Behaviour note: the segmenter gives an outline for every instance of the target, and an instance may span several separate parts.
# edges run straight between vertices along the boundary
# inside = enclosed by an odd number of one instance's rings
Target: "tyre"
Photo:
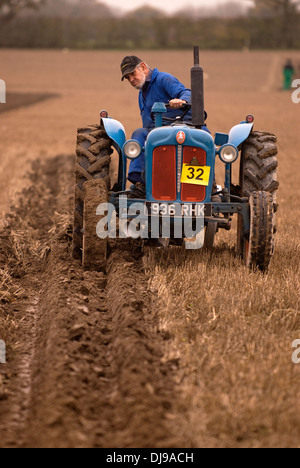
[[[91,125],[86,127],[78,129],[77,138],[75,176],[75,196],[74,219],[72,250],[72,256],[77,259],[82,259],[83,239],[83,216],[84,194],[84,183],[91,180],[103,180],[107,188],[110,189],[110,181],[109,172],[112,150],[111,140],[106,133],[103,126],[95,125]]]
[[[97,234],[97,224],[105,217],[104,213],[102,216],[97,215],[97,207],[101,204],[108,204],[108,194],[107,183],[103,180],[94,179],[84,183],[84,197],[83,220],[83,242],[82,259],[83,267],[88,270],[105,271],[106,265],[108,244],[108,240],[106,239],[99,238]]]
[[[275,218],[273,198],[271,193],[265,192],[253,192],[250,197],[249,203],[250,205],[250,231],[249,238],[245,240],[243,245],[244,251],[243,256],[245,264],[248,268],[255,270],[258,269],[263,272],[267,272],[274,252],[274,236]]]
[[[250,198],[254,192],[267,192],[272,196],[274,214],[277,210],[277,192],[279,185],[277,175],[277,169],[278,165],[277,156],[278,152],[276,136],[266,132],[256,131],[251,133],[247,140],[243,144],[241,152],[240,175],[239,187],[240,191],[240,196]],[[247,240],[244,237],[242,216],[238,216],[237,243],[237,253],[244,259]],[[276,220],[274,215],[274,235],[276,232]]]
[[[269,133],[256,131],[251,133],[247,140],[244,143],[242,148],[241,157],[240,186],[242,191],[242,196],[249,197],[254,191],[263,191],[271,193],[276,199],[276,192],[279,186],[277,175],[277,169],[278,165],[277,156],[278,152],[277,145],[277,139],[275,135]]]

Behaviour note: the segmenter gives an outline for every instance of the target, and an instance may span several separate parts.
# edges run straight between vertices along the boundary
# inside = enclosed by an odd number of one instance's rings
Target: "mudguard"
[[[229,138],[228,143],[232,144],[238,147],[248,138],[251,132],[253,127],[253,122],[252,124],[248,123],[244,123],[237,125],[232,128],[229,133]]]
[[[106,132],[113,142],[113,145],[118,152],[121,153],[122,151],[123,146],[126,140],[125,130],[123,125],[118,121],[110,118],[102,118],[102,121]]]

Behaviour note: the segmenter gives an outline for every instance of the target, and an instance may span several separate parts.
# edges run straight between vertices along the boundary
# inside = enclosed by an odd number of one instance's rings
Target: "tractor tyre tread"
[[[242,195],[248,197],[254,192],[263,191],[272,193],[274,201],[276,201],[276,192],[279,186],[279,183],[277,177],[277,169],[278,165],[277,156],[278,152],[277,145],[277,140],[276,136],[270,133],[258,131],[253,131],[243,145],[242,149],[241,180]]]
[[[250,222],[251,226],[250,230],[249,247],[249,252],[247,260],[247,266],[251,269],[258,269],[263,272],[267,272],[274,252],[275,219],[272,193],[261,192],[252,192],[250,199],[250,204],[251,218]]]
[[[84,198],[84,183],[91,180],[103,180],[108,190],[110,189],[110,178],[109,173],[112,151],[112,144],[111,140],[106,133],[104,127],[101,125],[94,124],[79,128],[77,132],[76,160],[75,169],[75,197],[74,220],[72,251],[73,258],[82,259],[83,239],[83,220]]]

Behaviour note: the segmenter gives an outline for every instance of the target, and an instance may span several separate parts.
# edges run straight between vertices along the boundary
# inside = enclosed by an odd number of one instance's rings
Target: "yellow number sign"
[[[181,181],[183,183],[198,185],[208,186],[209,184],[210,172],[211,168],[207,166],[191,166],[187,164],[184,164],[183,167]]]

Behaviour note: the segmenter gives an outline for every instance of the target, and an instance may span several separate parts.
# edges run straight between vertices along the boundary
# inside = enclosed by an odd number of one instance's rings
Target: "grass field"
[[[75,149],[76,128],[97,121],[100,109],[107,109],[110,115],[124,124],[128,139],[140,123],[136,91],[120,80],[119,64],[125,54],[121,52],[77,52],[0,50],[0,78],[6,80],[9,102],[0,105],[0,210],[2,221],[0,256],[0,338],[8,343],[8,363],[0,366],[0,446],[36,446],[279,447],[298,447],[300,438],[300,367],[292,363],[292,342],[300,337],[300,208],[298,196],[300,192],[299,124],[300,106],[292,102],[292,93],[281,91],[281,69],[288,56],[298,63],[300,56],[297,52],[201,52],[201,62],[205,71],[205,99],[210,131],[225,132],[251,112],[255,117],[255,129],[274,133],[278,136],[279,160],[278,230],[275,255],[268,275],[249,272],[234,255],[236,232],[219,233],[214,253],[145,252],[140,268],[140,277],[132,272],[133,281],[117,312],[114,304],[114,289],[125,284],[116,261],[117,277],[109,279],[104,300],[101,278],[87,278],[78,265],[56,249],[63,248],[59,232],[66,229],[72,210],[72,155]],[[71,330],[87,318],[82,315],[72,323],[67,306],[76,294],[78,308],[87,288],[91,288],[90,310],[95,312],[95,321],[89,325],[89,344],[96,333],[93,327],[109,329],[109,350],[94,343],[93,357],[84,359],[69,369],[66,358],[46,371],[40,355],[46,342],[48,354],[54,345],[75,354],[74,341],[66,337],[61,329]],[[173,74],[189,87],[192,56],[191,52],[134,52],[154,67]],[[136,315],[130,315],[126,301],[131,294],[142,298],[142,322],[138,324],[139,339],[126,335]],[[106,387],[101,388],[94,370],[105,355]],[[143,345],[142,340],[153,342],[153,354],[133,354],[133,347]],[[110,315],[103,326],[97,312],[97,296]],[[132,362],[127,361],[117,353],[118,346],[132,354]],[[139,370],[133,370],[133,360],[137,369],[149,366],[149,373],[139,380]],[[218,163],[217,172],[218,183],[223,183],[223,167]],[[58,384],[61,380],[68,389],[68,399]],[[26,438],[17,438],[33,422]],[[124,341],[119,341],[112,328],[118,329]],[[83,385],[79,377],[85,372],[89,376]],[[55,263],[47,253],[51,250],[58,257]],[[135,377],[141,393],[132,389]],[[58,316],[60,326],[48,325]],[[123,313],[129,317],[121,331]],[[62,283],[54,281],[53,267]],[[97,402],[94,414],[86,410]],[[64,278],[69,289],[60,289]],[[7,212],[13,216],[10,221],[3,217]],[[124,268],[130,268],[131,263],[127,258]],[[20,402],[23,394],[27,396],[22,407]],[[103,410],[109,404],[113,421],[108,410]],[[29,337],[34,323],[34,337]],[[91,392],[94,400],[87,400]],[[119,359],[119,368],[113,364]],[[52,416],[60,412],[60,418]]]

